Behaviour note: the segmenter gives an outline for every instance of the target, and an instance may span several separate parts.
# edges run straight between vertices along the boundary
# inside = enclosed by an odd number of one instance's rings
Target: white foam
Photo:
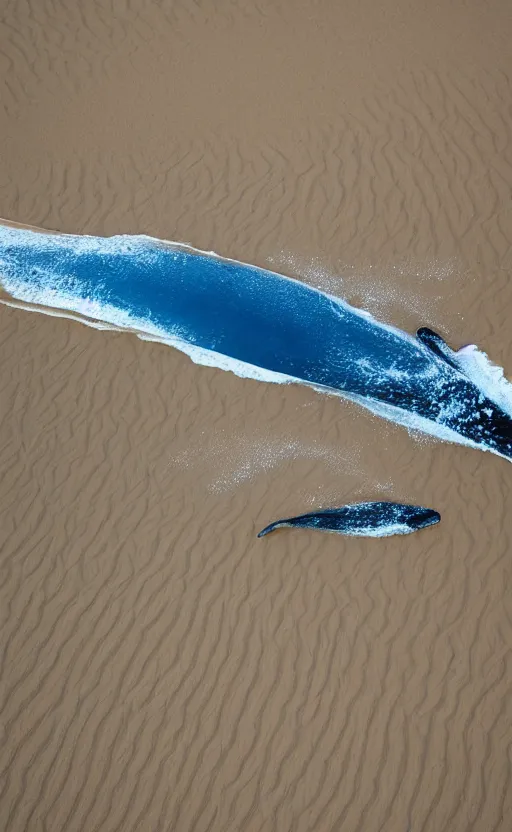
[[[321,291],[332,295],[357,298],[370,312],[379,316],[379,323],[383,318],[392,318],[394,308],[405,309],[421,317],[423,321],[433,325],[442,312],[442,304],[446,296],[446,289],[441,293],[433,295],[418,287],[428,283],[429,290],[436,282],[444,281],[461,272],[455,260],[442,261],[436,260],[418,263],[409,258],[394,264],[364,265],[356,266],[340,262],[336,264],[336,271],[326,265],[319,257],[311,258],[302,257],[287,251],[282,251],[279,255],[268,258],[268,262],[280,268],[290,269],[299,274],[305,282]]]
[[[485,395],[495,403],[508,415],[512,417],[512,383],[505,377],[503,369],[491,361],[486,353],[474,345],[468,345],[453,355],[461,370]]]
[[[267,473],[291,461],[309,460],[321,463],[332,473],[338,476],[350,473],[355,474],[358,469],[357,452],[354,448],[342,450],[314,439],[307,441],[286,437],[275,437],[267,435],[245,435],[223,430],[219,431],[208,431],[203,440],[199,436],[193,444],[193,448],[189,448],[170,459],[170,465],[182,468],[197,467],[212,469],[213,475],[208,487],[211,492],[219,493],[231,490],[263,473]]]

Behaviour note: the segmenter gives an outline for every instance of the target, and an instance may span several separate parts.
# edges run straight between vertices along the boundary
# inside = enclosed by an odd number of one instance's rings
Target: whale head
[[[474,420],[463,426],[461,432],[473,441],[477,442],[481,446],[485,446],[493,452],[512,461],[512,418],[492,401],[486,399],[479,406],[476,412]]]
[[[436,401],[436,406],[440,408],[436,421],[468,440],[470,444],[512,460],[512,415],[493,400],[471,379],[457,371]]]
[[[418,530],[439,523],[441,518],[440,514],[435,510],[427,508],[415,506],[410,506],[402,519],[405,524],[412,530]]]

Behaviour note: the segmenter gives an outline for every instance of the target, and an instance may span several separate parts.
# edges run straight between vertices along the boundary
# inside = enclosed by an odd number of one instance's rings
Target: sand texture
[[[493,455],[413,436],[349,403],[297,386],[264,384],[194,364],[178,351],[124,334],[94,331],[74,322],[0,306],[0,828],[8,832],[507,832],[512,828],[512,467]],[[423,324],[438,330],[455,347],[475,342],[512,376],[512,188],[511,5],[505,0],[433,4],[416,0],[235,0],[121,0],[117,1],[5,0],[0,10],[0,217],[44,229],[95,234],[144,233],[175,240],[288,274],[346,299],[411,332]],[[256,533],[273,520],[322,507],[370,499],[418,503],[441,512],[441,524],[408,537],[365,541],[288,528],[258,541]]]

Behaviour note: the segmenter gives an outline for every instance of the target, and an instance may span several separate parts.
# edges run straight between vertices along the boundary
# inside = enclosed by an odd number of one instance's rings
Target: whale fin
[[[512,383],[504,376],[503,369],[492,362],[485,353],[474,344],[466,344],[457,351],[452,350],[442,337],[429,328],[423,327],[417,331],[417,338],[432,352],[465,376],[489,399],[500,407],[507,415],[512,416]]]
[[[459,371],[463,371],[457,362],[456,353],[449,346],[439,334],[426,327],[423,327],[417,330],[416,336],[421,343],[428,348],[431,352],[451,366]]]

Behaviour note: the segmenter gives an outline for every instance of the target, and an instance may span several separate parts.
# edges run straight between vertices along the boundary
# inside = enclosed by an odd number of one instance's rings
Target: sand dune
[[[511,825],[511,647],[509,465],[485,453],[419,440],[349,404],[297,387],[269,386],[199,366],[169,347],[0,306],[0,613],[2,630],[0,668],[0,814],[3,830],[325,831],[508,832]],[[512,375],[511,307],[512,173],[509,49],[512,22],[507,4],[455,3],[435,9],[420,3],[340,3],[126,3],[6,3],[1,15],[2,115],[0,217],[49,229],[97,234],[150,233],[284,272],[340,295],[409,330],[429,323],[457,346],[475,341]],[[442,513],[441,525],[401,540],[350,540],[294,530],[257,541],[256,532],[277,517],[360,499],[391,499],[431,506]]]

